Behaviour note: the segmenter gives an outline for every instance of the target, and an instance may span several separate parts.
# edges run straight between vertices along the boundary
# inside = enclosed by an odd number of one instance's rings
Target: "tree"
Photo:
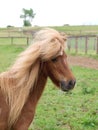
[[[31,26],[32,24],[31,23],[36,14],[34,13],[33,9],[29,8],[31,9],[27,9],[23,8],[22,10],[23,14],[19,16],[21,17],[19,18],[23,18],[23,25],[26,26]]]

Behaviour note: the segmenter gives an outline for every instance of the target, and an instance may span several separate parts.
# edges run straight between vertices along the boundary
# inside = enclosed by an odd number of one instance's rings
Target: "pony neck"
[[[31,96],[33,100],[31,101],[36,104],[37,104],[37,103],[41,96],[45,87],[47,81],[48,75],[47,76],[46,66],[44,65],[40,65],[40,66],[39,72],[38,79],[35,86],[34,85],[32,92],[31,90],[30,96]]]

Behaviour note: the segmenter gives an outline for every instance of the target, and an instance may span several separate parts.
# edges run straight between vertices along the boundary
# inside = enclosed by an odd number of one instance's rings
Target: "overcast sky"
[[[22,8],[24,8],[28,9],[32,8],[36,14],[35,18],[33,20],[32,25],[47,26],[57,26],[66,24],[75,25],[79,25],[84,24],[82,25],[89,24],[98,24],[98,0],[1,0],[0,5],[0,27],[5,27],[8,25],[18,26],[19,27],[23,25],[22,19],[20,19],[20,14],[22,14]]]

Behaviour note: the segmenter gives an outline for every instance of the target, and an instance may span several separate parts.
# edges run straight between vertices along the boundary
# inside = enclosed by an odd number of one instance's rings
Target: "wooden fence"
[[[68,43],[67,41],[68,45],[68,50],[71,52],[79,53],[82,52],[86,54],[89,53],[94,53],[98,54],[98,36],[96,35],[83,35],[79,36],[69,36],[68,39]],[[23,45],[27,45],[31,42],[32,38],[33,37],[0,37],[0,44],[5,44],[3,43],[8,44],[14,45],[12,44]],[[6,43],[4,42],[5,40],[6,42]]]
[[[88,52],[92,52],[98,54],[98,36],[96,35],[83,35],[79,36],[69,36],[68,39],[68,49],[70,52],[74,50],[75,53],[84,52],[86,55]]]
[[[30,39],[32,39],[31,37],[18,37],[16,36],[16,37],[10,37],[8,36],[8,37],[0,37],[0,44],[4,44],[5,43],[5,44],[11,44],[12,46],[13,44],[18,44],[18,45],[20,44],[21,45],[22,42],[24,42],[23,44],[25,44],[25,45],[29,45],[30,42]],[[17,38],[17,42],[15,42]],[[6,42],[5,42],[6,41]],[[25,42],[24,41],[25,41]],[[19,42],[19,43],[18,42]]]

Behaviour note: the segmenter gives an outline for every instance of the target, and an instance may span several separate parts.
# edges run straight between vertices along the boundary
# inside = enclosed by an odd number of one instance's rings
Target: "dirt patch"
[[[70,65],[75,65],[85,67],[94,69],[98,70],[98,60],[97,60],[90,58],[78,56],[68,56],[68,61]]]

